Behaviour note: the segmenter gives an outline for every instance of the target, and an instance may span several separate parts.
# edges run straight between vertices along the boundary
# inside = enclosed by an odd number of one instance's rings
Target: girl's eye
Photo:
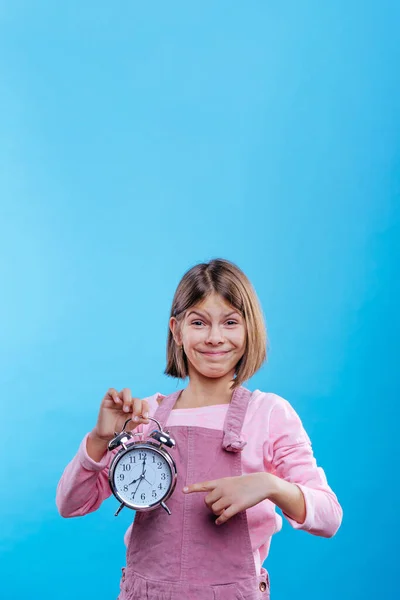
[[[199,320],[195,320],[197,321],[192,321],[192,325],[199,325],[199,326],[203,324],[203,322]],[[228,320],[226,323],[229,325],[236,325],[237,323],[236,321],[232,320]]]

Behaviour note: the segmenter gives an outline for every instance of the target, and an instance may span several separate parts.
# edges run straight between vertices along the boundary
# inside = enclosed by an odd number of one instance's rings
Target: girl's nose
[[[214,344],[224,341],[223,335],[221,329],[217,326],[213,327],[212,326],[207,337],[207,342]]]

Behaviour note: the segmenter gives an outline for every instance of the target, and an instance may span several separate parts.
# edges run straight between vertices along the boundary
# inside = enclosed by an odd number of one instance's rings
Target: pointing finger
[[[184,493],[200,492],[204,492],[211,491],[216,488],[217,482],[218,481],[207,481],[205,482],[197,483],[187,486],[183,488]]]

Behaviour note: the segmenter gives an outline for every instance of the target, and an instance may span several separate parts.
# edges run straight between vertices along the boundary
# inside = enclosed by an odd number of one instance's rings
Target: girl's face
[[[201,302],[187,310],[179,332],[177,326],[176,319],[171,318],[170,326],[176,342],[183,347],[189,363],[189,378],[194,370],[203,376],[211,378],[219,378],[231,374],[233,379],[235,367],[244,354],[246,347],[246,331],[245,322],[240,312],[235,309],[219,294],[213,293]]]

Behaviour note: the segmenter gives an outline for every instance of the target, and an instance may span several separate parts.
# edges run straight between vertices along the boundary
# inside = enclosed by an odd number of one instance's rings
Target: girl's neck
[[[205,379],[191,378],[187,387],[181,393],[176,404],[175,408],[191,408],[221,404],[229,404],[231,400],[233,392],[230,388],[232,375],[219,379]]]

